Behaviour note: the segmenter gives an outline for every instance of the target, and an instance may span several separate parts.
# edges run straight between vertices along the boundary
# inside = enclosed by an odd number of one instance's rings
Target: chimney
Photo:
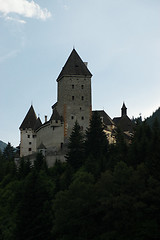
[[[47,115],[45,115],[45,122],[47,122]]]

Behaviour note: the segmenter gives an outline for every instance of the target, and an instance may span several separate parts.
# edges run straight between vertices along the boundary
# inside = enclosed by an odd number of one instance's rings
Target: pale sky
[[[51,106],[57,101],[57,88],[56,79],[74,47],[84,62],[88,62],[88,68],[93,73],[92,82],[92,103],[94,111],[104,109],[111,118],[120,116],[120,110],[124,100],[128,109],[128,116],[132,118],[132,116],[137,117],[142,113],[142,117],[149,117],[160,105],[160,0],[53,0],[31,0],[0,0],[0,140],[10,143],[15,146],[19,145],[20,140],[19,127],[32,103],[37,115],[44,123],[44,116],[48,114],[48,119],[51,114]]]

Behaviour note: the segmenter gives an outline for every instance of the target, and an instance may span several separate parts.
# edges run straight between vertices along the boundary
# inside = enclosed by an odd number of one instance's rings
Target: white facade
[[[64,127],[63,123],[59,120],[56,124],[54,120],[43,125],[36,131],[37,135],[37,149],[40,145],[41,144],[45,144],[43,145],[47,148],[45,149],[52,149],[53,147],[58,151],[63,147],[64,141]]]
[[[35,132],[31,129],[24,129],[26,130],[21,130],[20,135],[21,139],[20,140],[20,157],[26,156],[34,153],[37,151],[36,144],[36,136]]]

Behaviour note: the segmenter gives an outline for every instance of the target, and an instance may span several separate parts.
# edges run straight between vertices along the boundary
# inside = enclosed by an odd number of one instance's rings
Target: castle
[[[69,138],[76,120],[79,124],[83,132],[89,127],[89,124],[92,113],[92,105],[91,82],[92,75],[87,67],[87,63],[82,61],[75,49],[73,49],[57,79],[57,85],[58,91],[57,102],[52,107],[52,115],[48,121],[46,116],[43,125],[39,117],[37,117],[32,104],[20,127],[20,157],[30,156],[34,156],[35,153],[40,151],[45,155],[49,165],[52,165],[57,158],[63,161],[65,154]],[[110,143],[114,143],[115,139],[114,132],[117,125],[122,126],[123,132],[129,135],[132,131],[132,123],[127,114],[127,108],[123,102],[121,117],[112,119],[103,111],[98,111],[102,121],[107,136]]]

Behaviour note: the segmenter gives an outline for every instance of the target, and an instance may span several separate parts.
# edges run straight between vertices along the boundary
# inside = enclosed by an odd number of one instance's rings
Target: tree
[[[104,129],[100,118],[98,113],[96,112],[94,112],[90,121],[90,125],[86,132],[85,149],[85,164],[87,171],[88,171],[92,172],[95,176],[96,177],[103,171],[104,171],[107,165],[108,157],[108,146],[109,146],[107,138],[105,132],[104,134]]]
[[[100,118],[98,113],[95,111],[92,116],[90,123],[90,125],[86,132],[85,150],[86,156],[92,155],[93,157],[97,158],[102,155],[104,155],[106,156],[108,148],[108,141],[106,135],[105,135],[103,126]]]
[[[84,139],[81,130],[80,126],[77,121],[76,121],[72,132],[70,136],[68,147],[68,152],[66,156],[67,162],[70,165],[76,170],[81,167],[83,162],[84,156]]]
[[[43,239],[50,240],[51,238],[52,216],[51,208],[54,188],[54,184],[49,178],[44,171],[38,172],[34,167],[32,170],[22,182],[21,180],[21,187],[17,193],[18,197],[19,197],[20,201],[19,205],[17,209],[16,228],[15,235],[17,240],[29,240],[34,239],[39,240]]]
[[[15,151],[13,147],[12,147],[10,143],[9,142],[3,152],[3,155],[6,160],[13,160],[14,159]]]
[[[94,236],[97,230],[97,224],[96,219],[93,212],[96,208],[95,203],[95,197],[96,199],[94,188],[94,179],[92,175],[81,170],[81,169],[76,172],[73,181],[69,187],[69,189],[64,191],[60,191],[56,196],[53,206],[54,216],[53,228],[54,238],[58,240],[64,240],[77,239],[81,240],[85,239],[89,240],[94,239]]]

